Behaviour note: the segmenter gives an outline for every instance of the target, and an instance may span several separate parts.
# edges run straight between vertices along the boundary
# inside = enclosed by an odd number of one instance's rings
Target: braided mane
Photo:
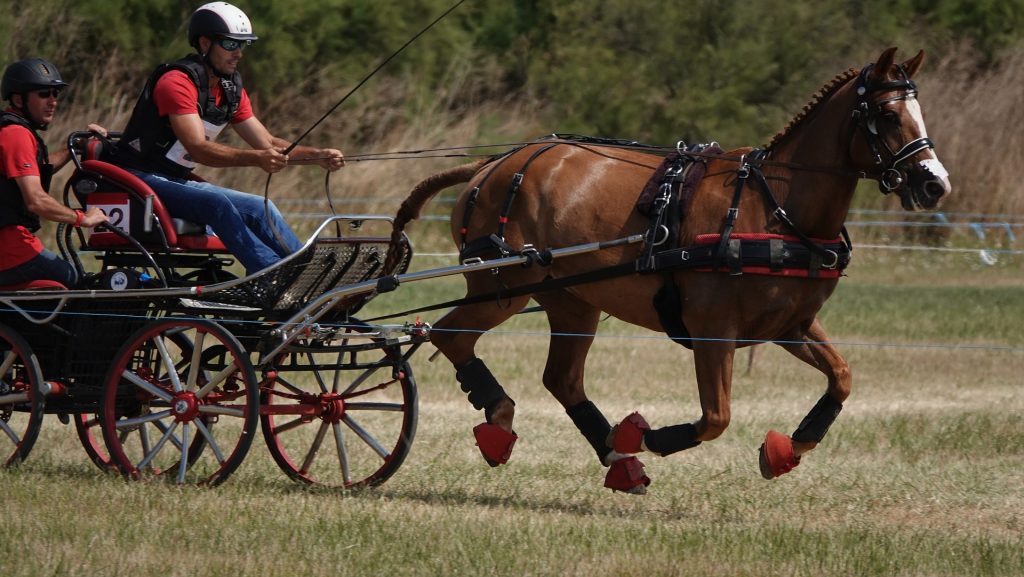
[[[803,108],[787,125],[783,130],[776,134],[764,148],[769,150],[781,140],[789,134],[805,120],[816,108],[820,104],[851,79],[859,75],[860,71],[855,69],[850,69],[839,74],[820,89]]]

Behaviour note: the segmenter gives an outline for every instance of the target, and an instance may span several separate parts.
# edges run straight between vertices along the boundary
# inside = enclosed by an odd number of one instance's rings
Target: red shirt
[[[0,129],[0,178],[7,179],[26,176],[40,176],[40,170],[37,164],[37,141],[31,131],[22,126],[11,124]],[[37,237],[21,225],[0,226],[0,270],[6,270],[22,264],[33,258],[43,250],[43,246]]]
[[[185,73],[179,70],[173,70],[161,76],[154,87],[153,98],[160,116],[190,114],[198,114],[198,105],[199,93],[197,88]],[[254,116],[247,92],[243,87],[238,109],[230,120],[232,124],[240,123]],[[223,91],[218,83],[213,89],[213,94],[218,105],[223,101]]]

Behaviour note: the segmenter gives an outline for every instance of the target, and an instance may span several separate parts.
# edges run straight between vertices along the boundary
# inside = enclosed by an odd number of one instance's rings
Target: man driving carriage
[[[73,289],[79,281],[75,267],[44,247],[34,232],[40,228],[40,218],[77,227],[93,227],[107,221],[107,216],[96,206],[84,211],[71,209],[50,196],[48,191],[52,174],[68,163],[68,150],[59,150],[51,156],[39,132],[45,131],[53,120],[58,106],[60,93],[68,86],[52,63],[42,59],[36,58],[14,62],[5,69],[0,90],[10,106],[0,114],[0,248],[0,285],[18,285],[38,280],[54,281]],[[103,133],[102,127],[90,124],[89,129]]]
[[[173,216],[208,225],[250,274],[269,266],[302,246],[275,206],[259,196],[189,179],[196,164],[218,167],[257,166],[269,173],[277,173],[292,161],[308,159],[333,172],[345,164],[340,150],[296,146],[287,156],[283,152],[291,143],[271,134],[256,117],[237,68],[244,49],[257,39],[247,15],[227,2],[212,2],[195,9],[188,23],[188,41],[197,51],[173,63],[159,65],[147,81],[117,148],[115,161],[132,171],[153,189]],[[218,135],[229,124],[252,149],[243,149],[215,142]]]

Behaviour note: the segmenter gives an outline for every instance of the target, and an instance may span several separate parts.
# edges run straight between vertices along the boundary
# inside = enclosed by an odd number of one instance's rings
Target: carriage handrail
[[[9,296],[0,297],[0,303],[8,307],[19,314],[24,318],[34,324],[41,325],[47,324],[54,319],[71,299],[68,292],[58,292],[51,290],[47,291],[38,291],[42,295],[48,292],[48,296],[36,299],[22,299],[20,295],[13,298]],[[52,311],[42,317],[37,317],[32,313],[37,313],[42,311],[29,311],[16,304],[15,300],[55,300],[57,301]]]
[[[262,355],[256,367],[272,362],[282,350],[314,324],[341,299],[374,291],[387,292],[405,283],[431,279],[484,270],[489,270],[530,263],[535,256],[523,254],[488,260],[473,259],[457,265],[389,276],[335,288],[320,295],[287,320],[281,322],[271,333],[275,338],[280,338],[280,342],[270,351]],[[550,250],[546,253],[553,259],[582,254],[642,242],[645,235],[637,234],[609,241],[601,241],[576,245]]]
[[[188,297],[197,298],[232,288],[254,280],[274,270],[287,266],[296,260],[314,244],[321,233],[334,222],[378,221],[393,222],[390,216],[354,214],[356,215],[335,215],[324,220],[300,249],[269,267],[243,277],[213,284],[188,287],[150,288],[127,289],[122,291],[90,289],[76,289],[59,292],[60,297],[77,298],[92,298],[107,299],[144,296],[153,298],[174,297]],[[9,304],[10,300],[27,301],[51,300],[58,298],[53,290],[24,290],[18,292],[16,296],[8,295],[0,298],[0,303]]]

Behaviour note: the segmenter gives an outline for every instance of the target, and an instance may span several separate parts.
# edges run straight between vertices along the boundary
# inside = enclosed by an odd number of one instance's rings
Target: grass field
[[[517,401],[519,442],[508,466],[490,470],[478,455],[470,430],[481,419],[465,401],[446,362],[428,363],[429,346],[412,360],[420,388],[419,431],[410,457],[394,477],[378,489],[350,493],[294,484],[278,471],[258,439],[243,466],[226,484],[212,490],[127,482],[100,472],[86,458],[71,429],[50,416],[30,460],[17,470],[0,470],[0,575],[224,575],[686,575],[1011,576],[1024,574],[1024,397],[1021,393],[1024,351],[1024,303],[1020,262],[977,270],[971,258],[935,256],[895,263],[888,253],[862,253],[822,315],[854,370],[854,392],[825,443],[792,473],[769,483],[757,474],[757,449],[767,428],[791,431],[823,390],[823,378],[776,347],[764,346],[751,374],[736,371],[732,426],[721,439],[670,458],[642,457],[654,482],[645,497],[614,494],[601,487],[605,470],[539,381],[547,344],[543,315],[520,315],[482,340],[480,352]],[[655,427],[695,419],[699,412],[690,354],[659,336],[610,320],[603,322],[587,367],[590,395],[612,420],[639,409]],[[460,280],[447,279],[401,289],[372,303],[371,313],[458,296]],[[420,267],[440,266],[425,256]]]

